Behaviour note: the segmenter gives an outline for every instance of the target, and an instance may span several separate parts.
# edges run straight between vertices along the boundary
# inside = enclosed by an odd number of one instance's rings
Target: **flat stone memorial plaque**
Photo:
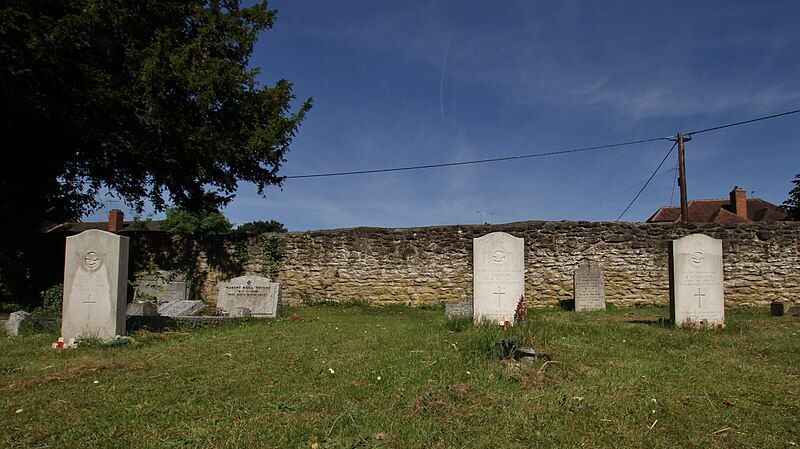
[[[187,282],[183,274],[172,273],[168,271],[161,270],[156,273],[142,278],[137,281],[137,285],[134,292],[134,301],[139,300],[147,300],[154,299],[158,302],[186,300],[188,296]]]
[[[596,262],[590,261],[579,265],[574,272],[574,288],[575,310],[577,312],[583,311],[602,310],[606,307],[605,300],[604,277],[602,267]]]
[[[524,239],[501,232],[494,232],[478,238],[473,239],[473,268],[474,320],[475,324],[485,321],[501,324],[514,324],[515,309],[520,299],[524,294]]]
[[[157,310],[159,315],[170,317],[181,317],[194,315],[204,310],[205,306],[204,302],[200,300],[182,300],[180,301],[175,301],[165,302],[158,305]]]
[[[269,278],[258,276],[242,276],[220,283],[217,307],[230,313],[237,308],[249,308],[252,316],[259,317],[276,317],[280,298],[280,284],[271,282]]]
[[[676,325],[689,325],[694,323],[707,325],[724,324],[724,300],[722,250],[722,241],[702,234],[692,234],[672,241],[670,267],[670,308],[672,322]]]
[[[65,339],[94,338],[106,339],[125,334],[125,314],[126,310],[129,238],[100,230],[87,230],[77,235],[66,238],[64,291],[63,298],[61,336]]]

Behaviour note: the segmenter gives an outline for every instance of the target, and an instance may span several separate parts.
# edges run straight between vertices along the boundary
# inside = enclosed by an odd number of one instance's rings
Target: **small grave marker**
[[[606,305],[605,301],[604,276],[602,268],[597,262],[589,261],[578,266],[574,272],[574,289],[575,311],[605,310]]]

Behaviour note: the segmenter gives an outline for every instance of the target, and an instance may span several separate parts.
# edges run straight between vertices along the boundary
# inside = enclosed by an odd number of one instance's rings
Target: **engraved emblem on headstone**
[[[701,309],[702,307],[701,302],[701,298],[705,296],[706,296],[699,287],[698,290],[693,296],[697,297],[698,299],[698,309]]]
[[[697,268],[701,266],[705,260],[705,256],[703,252],[701,251],[697,251],[691,254],[690,255],[690,259],[691,263],[694,268]]]
[[[499,285],[496,292],[492,294],[497,295],[498,301],[498,307],[499,309],[502,305],[502,299],[501,295],[505,295],[507,293],[503,292]]]
[[[88,251],[76,253],[76,256],[79,261],[78,265],[79,270],[75,276],[74,281],[84,286],[84,293],[81,300],[83,304],[96,304],[98,297],[104,297],[108,288],[107,278],[108,274],[106,269],[103,265],[103,259],[102,254],[94,250],[88,250]]]
[[[97,252],[93,251],[87,251],[84,256],[83,260],[84,262],[84,266],[91,271],[96,270],[102,264],[102,260],[100,256]]]
[[[492,260],[497,263],[499,263],[503,262],[506,258],[507,257],[505,253],[502,249],[497,249],[499,250],[494,251],[492,255]]]

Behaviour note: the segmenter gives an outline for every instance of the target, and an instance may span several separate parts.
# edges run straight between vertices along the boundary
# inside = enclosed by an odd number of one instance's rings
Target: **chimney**
[[[123,220],[124,216],[123,212],[118,209],[113,209],[109,211],[108,231],[116,233],[122,231],[124,223]]]
[[[748,219],[747,202],[746,194],[746,190],[739,187],[740,186],[735,186],[733,190],[730,193],[730,201],[731,211],[737,215],[745,219]]]

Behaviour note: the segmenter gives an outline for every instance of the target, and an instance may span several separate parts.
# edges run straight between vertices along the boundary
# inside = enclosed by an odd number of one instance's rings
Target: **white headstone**
[[[473,289],[474,299],[473,303],[475,323],[486,321],[502,324],[506,322],[513,325],[516,307],[520,299],[524,294],[524,239],[501,232],[494,232],[478,238],[473,239]]]
[[[226,282],[221,282],[219,286],[219,293],[217,307],[230,313],[236,308],[245,308],[250,309],[252,316],[261,317],[276,317],[280,297],[280,284],[271,282],[269,278],[249,275],[234,278]]]
[[[692,234],[672,241],[671,262],[670,301],[672,322],[677,325],[692,324],[692,323],[712,325],[724,322],[724,307],[722,241],[702,234]]]
[[[575,311],[579,312],[581,311],[604,310],[606,306],[605,301],[604,279],[602,267],[596,262],[590,261],[577,266],[574,272],[574,289]]]
[[[129,239],[109,232],[98,230],[88,230],[77,235],[66,238],[64,291],[63,298],[61,335],[64,339],[95,338],[105,339],[125,334],[125,313],[126,309]]]

